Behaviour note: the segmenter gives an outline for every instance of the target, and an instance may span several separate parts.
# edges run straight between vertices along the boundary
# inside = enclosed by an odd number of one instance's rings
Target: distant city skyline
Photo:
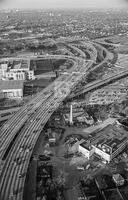
[[[3,0],[2,2],[1,0],[0,7],[3,9],[13,8],[17,8],[21,9],[30,8],[34,9],[34,8],[38,9],[49,8],[122,8],[127,6],[128,5],[127,0]]]

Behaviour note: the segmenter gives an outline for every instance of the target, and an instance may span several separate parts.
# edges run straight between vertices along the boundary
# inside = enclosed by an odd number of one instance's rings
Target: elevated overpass
[[[112,46],[116,48],[117,47],[122,46],[124,45],[118,44],[116,44],[111,42],[109,43],[104,40],[109,40],[109,38],[105,37],[107,38],[103,38],[95,39],[94,41],[102,45]],[[110,38],[110,40],[111,40],[111,39]]]
[[[4,121],[8,119],[16,112],[21,108],[19,107],[15,107],[17,108],[13,108],[5,110],[0,110],[0,122]]]
[[[100,87],[110,83],[113,81],[117,80],[124,77],[128,76],[128,70],[124,70],[126,71],[123,71],[119,73],[113,74],[115,75],[107,76],[106,78],[95,80],[97,81],[93,81],[93,82],[86,85],[80,90],[77,92],[70,95],[69,98],[72,98],[70,99],[78,97],[86,93],[94,90],[95,89],[101,88]]]
[[[45,54],[47,55],[42,55],[34,56],[36,55],[30,56],[26,56],[12,57],[1,58],[0,61],[1,62],[9,61],[18,60],[33,60],[48,59],[71,59],[75,60],[76,58],[74,56],[62,55],[55,55]]]
[[[4,110],[0,110],[0,115],[9,113],[12,114],[20,109],[20,107],[14,107],[16,108],[11,108]]]

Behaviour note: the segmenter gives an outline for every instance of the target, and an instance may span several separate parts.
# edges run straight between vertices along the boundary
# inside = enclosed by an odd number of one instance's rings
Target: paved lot
[[[99,129],[102,129],[111,124],[114,124],[116,120],[115,118],[109,118],[99,124],[98,125],[89,127],[83,130],[83,132],[87,133],[91,133]]]

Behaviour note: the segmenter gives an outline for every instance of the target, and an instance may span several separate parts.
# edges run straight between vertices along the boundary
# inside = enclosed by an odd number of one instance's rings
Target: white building
[[[9,72],[4,72],[3,77],[7,79],[18,80],[27,80],[25,79],[30,80],[34,80],[35,79],[34,72],[35,71],[24,71],[26,72],[22,71],[7,71]]]
[[[15,81],[11,80],[7,81],[8,80],[2,81],[1,79],[0,84],[0,93],[3,93],[5,98],[22,98],[23,96],[23,81]]]
[[[0,79],[2,79],[5,75],[6,70],[7,72],[8,64],[4,63],[1,63],[0,66]]]
[[[26,79],[31,80],[35,80],[34,71],[32,70],[28,70],[30,71],[26,71]]]
[[[113,181],[117,184],[115,185],[119,186],[123,185],[125,180],[124,179],[120,174],[114,174],[112,178],[113,178]]]
[[[98,146],[93,146],[95,153],[99,155],[100,157],[108,162],[110,162],[111,158],[111,153],[112,153],[110,148],[109,147],[105,145],[101,147],[100,143]]]
[[[90,144],[85,141],[83,143],[79,144],[78,151],[79,152],[83,154],[83,155],[89,159],[90,159],[90,158],[93,154],[94,153],[94,149],[91,144]]]
[[[92,146],[94,149],[95,153],[99,155],[102,158],[108,162],[109,162],[121,152],[126,146],[128,142],[128,140],[126,136],[123,137],[118,139],[119,138],[107,138],[109,139],[104,138],[100,140],[99,141],[96,145],[92,145]]]
[[[1,69],[0,70],[0,79],[4,79],[3,78],[5,75],[5,70]]]
[[[28,60],[15,60],[13,61],[10,63],[3,64],[5,63],[0,64],[0,79],[3,80],[7,80],[5,79],[10,80],[10,79],[13,80],[34,80],[35,78],[34,74],[34,70],[30,70],[29,67],[30,69],[30,61]]]
[[[10,98],[8,99],[13,98],[22,98],[23,96],[23,90],[21,89],[5,89],[4,91],[3,89],[4,97],[6,98]]]
[[[6,79],[19,80],[25,80],[26,78],[25,72],[20,71],[22,72],[16,71],[18,72],[13,72],[9,71],[11,72],[5,72],[4,78],[5,76]]]
[[[121,136],[121,138],[103,138],[99,140],[96,144],[92,144],[86,141],[82,141],[78,146],[78,152],[82,153],[83,155],[89,159],[92,155],[94,153],[100,156],[101,158],[102,159],[108,162],[109,162],[121,152],[126,146],[128,142],[128,140],[126,136]]]
[[[6,63],[1,63],[0,65],[0,69],[4,70],[5,72],[7,70],[8,66],[8,64]]]

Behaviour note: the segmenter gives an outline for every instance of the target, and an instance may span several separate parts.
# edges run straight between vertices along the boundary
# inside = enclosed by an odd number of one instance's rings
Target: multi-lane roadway
[[[80,50],[76,47],[72,47],[70,44],[70,48],[72,48],[73,52],[76,51],[80,57],[80,58],[72,56],[58,55],[54,55],[40,56],[38,57],[34,56],[28,59],[70,59],[74,63],[73,67],[68,70],[68,73],[64,74],[57,79],[46,88],[35,96],[31,101],[17,111],[2,127],[0,131],[0,193],[0,199],[3,200],[15,199],[16,200],[22,200],[26,175],[32,153],[37,140],[43,128],[54,111],[58,108],[61,103],[70,93],[83,78],[86,74],[88,69],[90,69],[94,61],[85,61],[86,57],[85,53]],[[11,58],[12,59],[16,58]]]
[[[76,85],[83,77],[86,73],[86,69],[91,66],[93,62],[91,61],[86,62],[85,60],[76,58],[69,56],[65,57],[69,59],[75,60],[76,62],[73,67],[69,69],[69,73],[61,76],[54,82],[41,92],[33,99],[23,107],[19,111],[15,113],[13,117],[4,124],[1,129],[0,140],[0,161],[1,166],[0,189],[0,199],[4,200],[13,198],[18,200],[22,199],[23,195],[23,191],[25,180],[27,170],[32,152],[38,138],[44,126],[54,111],[58,108],[60,104],[67,96]],[[47,59],[52,58],[60,60],[60,56],[52,56],[48,55]],[[63,55],[61,58],[65,58]]]

